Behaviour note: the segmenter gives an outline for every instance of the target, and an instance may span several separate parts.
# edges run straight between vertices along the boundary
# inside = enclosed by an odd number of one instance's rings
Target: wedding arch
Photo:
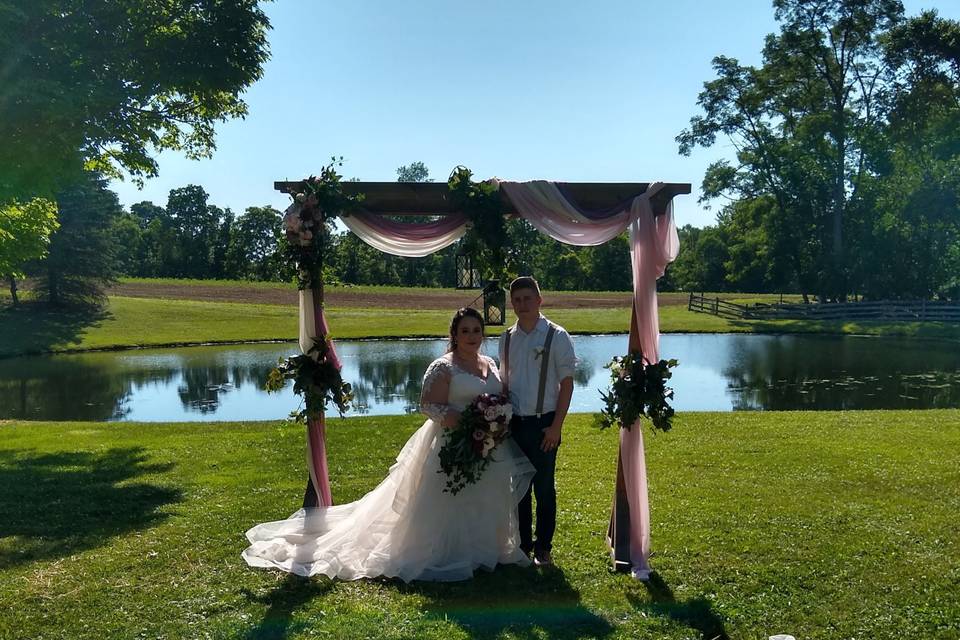
[[[325,219],[336,215],[353,234],[382,252],[405,257],[423,257],[457,242],[473,226],[480,227],[494,216],[521,216],[542,233],[570,245],[593,246],[605,243],[629,229],[633,290],[628,350],[642,352],[647,363],[656,363],[659,357],[659,325],[655,282],[678,253],[679,243],[672,210],[673,197],[691,193],[690,183],[571,183],[544,181],[515,182],[495,179],[467,185],[475,191],[454,193],[454,175],[448,183],[341,182],[331,163],[319,177],[274,183],[274,188],[294,198],[284,217],[288,241],[299,270],[299,343],[302,353],[338,372],[340,367],[324,312],[322,254],[313,244]],[[644,579],[649,574],[650,527],[643,434],[639,424],[620,429],[616,481],[608,538],[614,568]],[[332,506],[326,451],[324,408],[315,406],[307,415],[307,465],[310,473],[303,507]],[[405,216],[431,216],[431,222],[398,222]],[[458,167],[461,177],[469,181],[470,172]]]

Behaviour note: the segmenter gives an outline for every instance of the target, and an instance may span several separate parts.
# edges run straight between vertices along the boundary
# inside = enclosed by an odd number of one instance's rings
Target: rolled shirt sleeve
[[[550,356],[552,360],[557,382],[562,382],[563,379],[574,376],[576,361],[575,353],[571,337],[564,329],[558,329],[554,337]]]

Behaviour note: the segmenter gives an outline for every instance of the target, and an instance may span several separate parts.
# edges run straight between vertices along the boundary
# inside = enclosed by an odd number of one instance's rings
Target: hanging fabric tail
[[[641,351],[648,364],[659,360],[659,328],[656,289],[656,280],[663,275],[667,264],[675,259],[679,246],[671,205],[663,216],[654,217],[649,200],[656,190],[648,190],[647,195],[635,198],[630,233],[631,257],[634,291],[628,347],[630,351]],[[649,578],[650,528],[647,476],[642,426],[639,420],[628,430],[621,428],[617,472],[617,480],[608,536],[615,569],[629,572],[641,581]]]
[[[333,506],[330,487],[325,442],[325,417],[321,411],[319,418],[307,420],[307,463],[309,474],[308,484],[305,492],[303,504],[304,508]],[[300,290],[300,346],[303,353],[307,353],[312,346],[315,338],[326,338],[330,332],[324,314],[322,302],[322,293],[309,290]],[[339,369],[341,365],[332,342],[329,342],[328,359]]]

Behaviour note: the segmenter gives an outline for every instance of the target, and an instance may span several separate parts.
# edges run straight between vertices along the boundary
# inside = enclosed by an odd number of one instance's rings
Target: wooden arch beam
[[[351,195],[364,194],[363,208],[370,213],[389,215],[446,215],[458,212],[449,198],[448,188],[446,182],[342,182],[341,186],[344,192]],[[651,183],[563,183],[564,189],[581,208],[589,210],[602,210],[614,207],[646,192]],[[691,194],[691,183],[666,183],[652,199],[651,203],[655,215],[662,215],[675,195]],[[274,183],[274,188],[278,191],[289,194],[296,193],[302,189],[303,181],[279,181]],[[517,210],[503,189],[499,191],[506,214],[516,214]]]

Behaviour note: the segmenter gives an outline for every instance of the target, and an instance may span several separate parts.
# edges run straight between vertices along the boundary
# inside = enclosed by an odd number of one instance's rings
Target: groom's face
[[[525,320],[531,319],[539,317],[542,298],[535,290],[528,288],[521,288],[511,293],[511,303],[514,311],[518,319]]]

